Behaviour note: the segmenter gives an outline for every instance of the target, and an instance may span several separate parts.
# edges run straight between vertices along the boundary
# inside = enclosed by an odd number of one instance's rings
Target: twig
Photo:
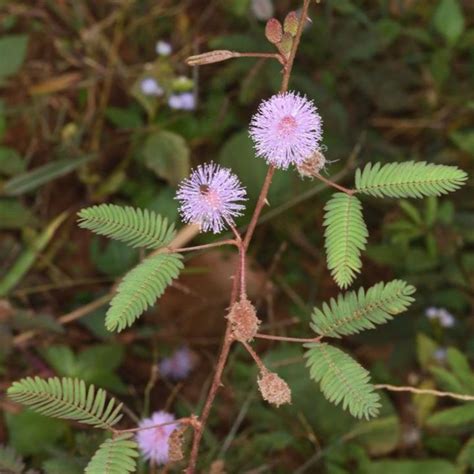
[[[176,252],[181,253],[191,251],[201,250],[226,245],[236,245],[238,244],[236,240],[235,240],[229,239],[231,240],[225,240],[212,243],[195,246],[181,248],[167,247],[168,252]]]
[[[247,342],[243,341],[241,341],[241,342],[246,349],[254,360],[258,367],[260,371],[267,371],[267,369],[258,355]]]
[[[133,428],[129,429],[121,430],[117,430],[112,428],[112,432],[116,435],[120,435],[126,433],[134,433],[147,430],[159,428],[167,425],[174,424],[181,424],[188,425],[192,426],[196,428],[199,424],[195,417],[186,417],[168,422],[163,423],[150,426]]]
[[[319,336],[314,338],[301,338],[293,337],[279,336],[264,334],[257,333],[254,338],[257,338],[271,340],[302,343],[319,343],[323,336]]]
[[[97,309],[109,302],[112,297],[112,293],[110,293],[95,300],[90,303],[80,307],[60,317],[57,322],[62,325],[68,324],[87,315]],[[13,346],[18,346],[23,344],[30,339],[36,335],[37,331],[31,330],[20,334],[13,338]]]
[[[340,185],[333,181],[326,178],[319,174],[315,174],[317,178],[325,183],[329,186],[333,187],[349,195],[350,196],[354,195],[356,192],[356,190],[345,188],[344,186]]]
[[[396,386],[388,384],[376,384],[375,388],[398,392],[409,392],[422,395],[433,395],[439,397],[447,397],[460,400],[467,401],[474,401],[474,395],[469,395],[461,394],[450,392],[444,392],[436,390],[430,389],[420,389],[415,387],[405,386]]]

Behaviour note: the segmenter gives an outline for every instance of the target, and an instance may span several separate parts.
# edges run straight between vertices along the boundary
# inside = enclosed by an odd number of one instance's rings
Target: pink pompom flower
[[[322,120],[312,101],[293,92],[278,94],[261,103],[257,112],[253,117],[250,126],[250,135],[254,142],[257,154],[278,169],[287,169],[291,164],[298,165],[320,148],[320,142],[322,138]]]
[[[192,354],[188,347],[182,347],[177,350],[169,357],[165,358],[160,362],[159,367],[160,373],[165,377],[176,380],[182,380],[188,377],[193,368],[193,359]]]
[[[212,163],[198,166],[187,179],[183,180],[178,189],[176,198],[180,203],[180,212],[184,221],[190,223],[199,224],[202,231],[211,231],[218,234],[229,224],[233,225],[235,217],[239,216],[245,207],[241,202],[246,201],[246,192],[236,175],[228,169]]]
[[[150,418],[143,419],[138,425],[142,430],[137,432],[136,439],[137,443],[142,454],[145,459],[153,462],[158,465],[162,465],[168,463],[169,457],[169,439],[172,432],[179,428],[179,423],[172,423],[175,419],[174,415],[163,411],[159,411],[152,414]],[[169,423],[164,425],[151,428],[152,426],[164,424]]]

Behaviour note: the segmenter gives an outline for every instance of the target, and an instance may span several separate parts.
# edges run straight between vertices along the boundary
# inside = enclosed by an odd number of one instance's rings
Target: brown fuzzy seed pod
[[[227,317],[231,323],[234,337],[240,341],[248,342],[252,340],[257,332],[261,322],[258,318],[254,306],[246,298],[233,305]]]
[[[177,462],[181,461],[184,457],[183,447],[184,439],[183,440],[184,434],[188,427],[183,425],[182,427],[175,429],[171,434],[168,440],[168,454],[170,462]]]
[[[291,389],[285,381],[274,372],[265,371],[260,373],[260,376],[257,380],[258,386],[264,400],[278,407],[281,405],[291,403]]]
[[[312,155],[304,160],[301,164],[297,165],[297,169],[301,177],[308,177],[312,178],[316,176],[324,167],[326,163],[326,160],[323,154],[317,149]]]
[[[290,34],[294,37],[295,37],[297,33],[299,20],[296,11],[291,11],[293,12],[288,13],[284,21],[284,32]]]
[[[273,44],[277,44],[281,41],[283,34],[283,29],[281,24],[276,18],[272,18],[267,21],[265,31],[266,38]]]

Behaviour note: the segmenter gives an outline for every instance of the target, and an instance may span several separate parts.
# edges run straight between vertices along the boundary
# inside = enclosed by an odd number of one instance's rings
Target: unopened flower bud
[[[196,55],[191,56],[186,59],[186,63],[190,66],[197,66],[210,64],[219,62],[224,61],[240,55],[228,50],[215,50],[204,53]]]
[[[291,403],[291,390],[287,383],[274,372],[265,371],[260,373],[260,376],[257,380],[259,389],[264,400],[278,407],[281,405]]]
[[[228,318],[231,324],[234,337],[240,341],[248,342],[252,340],[257,332],[261,322],[258,318],[254,306],[246,298],[233,305],[229,313]]]
[[[281,40],[278,45],[278,48],[280,52],[284,55],[288,57],[290,54],[293,44],[293,36],[289,33],[284,33]]]
[[[313,154],[308,157],[301,163],[297,165],[297,169],[301,177],[307,177],[312,178],[316,176],[324,167],[326,163],[326,159],[320,150],[316,150]]]
[[[265,33],[266,37],[270,42],[274,44],[278,44],[282,40],[283,32],[282,26],[280,22],[275,18],[271,18],[266,24]]]
[[[171,434],[168,441],[168,454],[170,462],[177,462],[181,461],[184,457],[183,448],[184,438],[184,434],[187,429],[187,426],[183,426],[174,430]]]
[[[287,33],[291,34],[291,36],[295,37],[297,33],[298,25],[299,21],[296,11],[291,11],[293,12],[288,13],[284,21],[284,32]]]

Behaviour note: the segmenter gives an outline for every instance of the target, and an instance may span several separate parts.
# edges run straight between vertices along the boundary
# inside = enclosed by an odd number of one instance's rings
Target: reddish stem
[[[319,174],[316,174],[316,177],[328,185],[337,189],[351,196],[355,194],[357,190],[351,189],[349,189],[341,185],[326,178]]]
[[[315,343],[320,342],[323,336],[319,336],[315,338],[301,338],[293,337],[279,336],[256,333],[255,338],[280,341],[292,342],[305,343]]]
[[[199,419],[200,423],[195,429],[194,436],[189,463],[185,474],[194,474],[196,468],[200,444],[207,420],[218,389],[221,384],[221,379],[230,350],[234,339],[229,321],[228,321],[221,351],[219,355],[216,369],[210,389],[206,399],[202,413]],[[241,245],[241,257],[239,261],[238,267],[235,272],[230,305],[231,306],[236,302],[239,288],[239,282],[241,278],[245,279],[244,269],[245,259],[245,254],[250,242],[256,227],[258,219],[264,206],[275,169],[273,166],[269,166],[257,203],[244,239]],[[303,29],[303,25],[306,21],[310,0],[304,0],[302,12],[292,50],[285,64],[284,72],[280,92],[287,92],[289,81],[297,48],[299,44]],[[245,291],[244,285],[241,285],[241,291]]]

